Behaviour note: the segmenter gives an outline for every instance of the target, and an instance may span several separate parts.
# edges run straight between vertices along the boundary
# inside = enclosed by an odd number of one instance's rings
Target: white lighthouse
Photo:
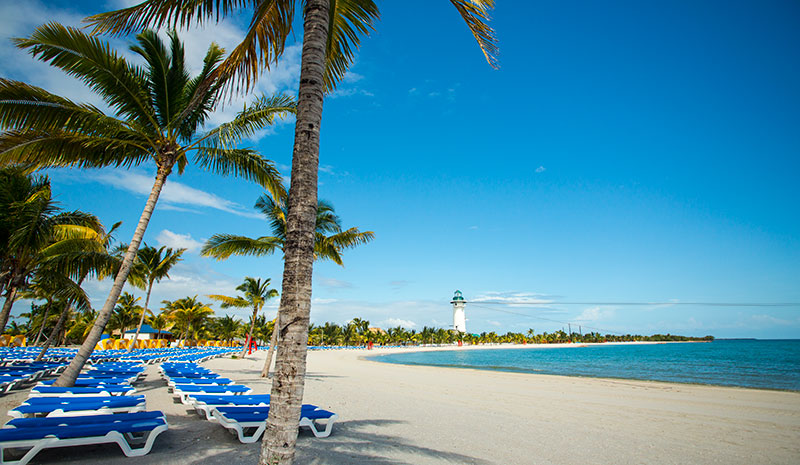
[[[458,332],[466,333],[466,327],[465,308],[466,302],[459,290],[456,290],[453,299],[450,301],[453,306],[453,329]]]

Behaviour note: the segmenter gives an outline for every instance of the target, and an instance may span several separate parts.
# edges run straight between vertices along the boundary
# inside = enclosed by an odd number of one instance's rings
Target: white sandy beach
[[[800,393],[650,382],[569,377],[387,364],[364,360],[363,356],[384,353],[399,349],[310,351],[305,401],[336,412],[340,417],[329,438],[317,439],[307,431],[301,431],[296,463],[331,464],[565,464],[574,463],[599,464],[800,464]],[[124,463],[149,464],[207,463],[212,464],[256,463],[260,444],[241,445],[228,431],[175,403],[153,366],[148,368],[148,378],[136,388],[147,397],[148,409],[166,412],[171,429],[159,437],[149,456],[126,459],[116,445],[96,446],[89,450],[63,449],[40,453],[36,463]],[[203,364],[221,374],[251,386],[258,393],[269,393],[269,382],[258,377],[266,353],[262,351],[244,360],[216,359]],[[0,398],[0,415],[5,413],[27,396],[27,390]]]

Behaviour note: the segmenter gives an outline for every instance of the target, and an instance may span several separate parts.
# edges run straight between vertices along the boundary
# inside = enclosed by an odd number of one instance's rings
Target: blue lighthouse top
[[[461,301],[465,301],[461,292],[462,291],[456,290],[454,296],[452,300],[452,302]]]

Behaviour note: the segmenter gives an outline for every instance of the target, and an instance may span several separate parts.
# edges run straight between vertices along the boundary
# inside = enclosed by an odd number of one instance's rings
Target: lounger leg
[[[107,435],[111,438],[114,438],[116,443],[119,445],[123,452],[128,457],[142,456],[149,453],[157,436],[168,429],[168,425],[167,424],[156,427],[145,436],[136,440],[137,443],[146,438],[142,446],[134,448],[131,443],[126,440],[126,437],[121,434],[116,432],[112,432]]]

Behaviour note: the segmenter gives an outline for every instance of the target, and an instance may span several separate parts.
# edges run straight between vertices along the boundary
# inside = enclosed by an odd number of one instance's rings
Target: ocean
[[[451,367],[574,376],[647,380],[800,391],[800,340],[717,340],[712,342],[627,345],[598,345],[563,347],[532,346],[521,349],[485,349],[399,353],[370,357],[376,361],[401,364]]]

